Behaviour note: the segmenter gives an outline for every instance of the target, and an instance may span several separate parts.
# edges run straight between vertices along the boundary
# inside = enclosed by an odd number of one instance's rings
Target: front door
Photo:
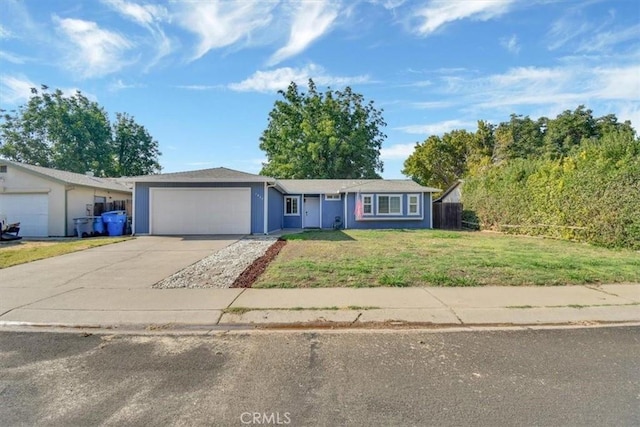
[[[303,228],[321,228],[320,219],[320,197],[308,197],[308,196],[304,198],[304,217]]]

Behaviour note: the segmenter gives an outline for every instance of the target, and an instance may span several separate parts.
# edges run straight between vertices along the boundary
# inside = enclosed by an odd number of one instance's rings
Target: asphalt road
[[[459,332],[399,331],[385,332],[270,332],[201,337],[83,335],[76,333],[0,332],[0,424],[4,426],[35,425],[83,426],[102,425],[211,425],[215,426],[270,425],[314,426],[497,425],[609,426],[640,425],[640,326],[590,329]]]

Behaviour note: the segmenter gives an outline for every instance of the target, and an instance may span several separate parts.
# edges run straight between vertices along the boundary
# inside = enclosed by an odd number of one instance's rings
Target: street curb
[[[280,332],[297,332],[320,331],[346,332],[389,331],[419,331],[442,332],[467,331],[512,330],[565,329],[612,327],[629,327],[640,326],[640,321],[589,321],[554,323],[519,324],[511,323],[444,324],[393,321],[389,322],[370,322],[355,324],[344,322],[323,322],[252,324],[210,324],[206,325],[182,324],[130,324],[108,325],[93,325],[42,323],[36,323],[12,321],[0,321],[0,332],[50,332],[104,334],[170,335],[213,335],[223,333]]]

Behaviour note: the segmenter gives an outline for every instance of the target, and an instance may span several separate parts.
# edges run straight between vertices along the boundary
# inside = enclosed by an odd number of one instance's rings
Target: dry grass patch
[[[73,239],[61,241],[27,241],[23,240],[8,242],[0,244],[0,268],[4,268],[33,261],[57,256],[73,252],[84,250],[91,248],[120,242],[131,239],[129,237],[97,237],[99,238]]]
[[[477,232],[454,232],[434,230],[347,230],[343,231],[317,231],[287,236],[288,243],[253,286],[267,288],[321,287],[430,286],[473,286],[496,285],[520,286],[525,285],[572,285],[594,283],[640,282],[640,253],[628,250],[612,250],[578,243],[537,238]]]

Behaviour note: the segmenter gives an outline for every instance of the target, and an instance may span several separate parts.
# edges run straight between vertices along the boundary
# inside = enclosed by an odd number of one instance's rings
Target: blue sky
[[[474,130],[478,119],[499,123],[512,113],[550,117],[584,103],[598,115],[613,113],[640,129],[640,3],[635,0],[608,1],[570,0],[481,1],[362,0],[184,1],[155,2],[140,0],[0,0],[0,106],[8,110],[24,103],[31,88],[43,84],[68,91],[78,89],[101,104],[114,119],[116,112],[127,112],[148,129],[161,146],[163,171],[170,172],[221,166],[257,173],[265,156],[257,147],[278,91],[294,80],[304,86],[310,76],[322,91],[328,86],[336,90],[348,85],[384,110],[387,137],[382,152],[385,178],[402,178],[402,164],[415,145],[430,135],[462,128]]]

